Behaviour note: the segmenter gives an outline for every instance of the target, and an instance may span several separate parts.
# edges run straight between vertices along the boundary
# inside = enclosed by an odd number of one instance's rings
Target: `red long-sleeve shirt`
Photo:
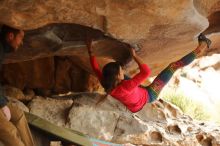
[[[133,77],[134,78],[128,80],[124,80],[115,88],[111,91],[110,95],[115,98],[121,102],[132,112],[136,112],[142,109],[144,105],[148,102],[148,93],[146,89],[139,87],[140,84],[150,75],[150,71],[149,67],[145,64],[143,64],[139,66],[140,70],[140,72]],[[97,62],[95,57],[93,56],[90,57],[90,62],[92,67],[100,81],[101,81],[102,77],[102,73]]]

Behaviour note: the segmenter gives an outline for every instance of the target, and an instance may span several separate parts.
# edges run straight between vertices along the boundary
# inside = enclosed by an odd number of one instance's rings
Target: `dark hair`
[[[118,82],[117,77],[120,72],[120,64],[117,62],[111,62],[107,64],[103,67],[102,72],[102,76],[101,85],[104,87],[106,94],[103,98],[102,96],[101,98],[97,103],[98,105],[101,101],[102,102],[106,99],[108,95],[118,84]]]
[[[1,28],[0,39],[4,41],[6,40],[6,37],[8,33],[14,33],[12,34],[16,35],[21,31],[19,29],[13,28],[7,25],[3,25]]]

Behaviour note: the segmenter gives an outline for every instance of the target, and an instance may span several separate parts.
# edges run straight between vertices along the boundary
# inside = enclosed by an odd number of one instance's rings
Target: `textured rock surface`
[[[29,112],[29,108],[23,103],[15,98],[9,96],[8,98],[9,100],[12,104],[13,105],[15,105],[19,108],[26,112]]]
[[[152,76],[156,75],[166,66],[171,62],[178,59],[195,48],[197,42],[193,39],[202,31],[206,30],[207,35],[214,32],[219,32],[220,0],[181,0],[177,1],[165,0],[126,0],[85,0],[81,1],[63,0],[49,0],[45,1],[35,0],[24,1],[16,0],[0,0],[0,23],[3,23],[26,30],[26,36],[24,46],[19,52],[8,55],[5,61],[4,73],[4,81],[17,87],[28,90],[37,89],[45,94],[49,93],[51,89],[57,92],[64,92],[70,89],[74,91],[88,90],[92,91],[99,88],[95,79],[87,74],[92,72],[88,60],[88,56],[85,50],[85,45],[83,41],[88,33],[96,39],[94,43],[94,49],[102,66],[112,58],[129,66],[128,73],[133,74],[136,70],[137,66],[133,64],[126,64],[131,60],[127,50],[122,42],[133,44],[137,44],[139,48],[138,53],[150,67],[152,70]],[[46,99],[38,97],[31,102],[30,107],[32,112],[61,126],[75,128],[78,126],[84,127],[79,130],[92,136],[120,143],[128,143],[144,145],[156,145],[160,146],[169,145],[200,145],[204,146],[211,145],[219,145],[219,127],[214,126],[192,120],[190,117],[182,115],[177,109],[164,102],[160,101],[146,107],[147,115],[141,113],[134,115],[130,113],[122,106],[116,102],[111,100],[102,105],[98,108],[94,106],[97,96],[89,95],[72,100],[60,100]],[[219,34],[211,36],[214,43],[209,53],[219,53]],[[81,122],[76,122],[76,118],[81,119],[89,118]],[[64,60],[55,60],[57,56],[65,58]],[[71,62],[65,61],[68,55]],[[102,129],[97,130],[97,126],[102,126]],[[81,85],[78,80],[83,78]],[[111,124],[105,119],[111,119]],[[34,96],[31,91],[29,96]],[[97,125],[91,125],[94,121]],[[88,129],[92,129],[90,134]],[[8,64],[18,62],[17,64]],[[69,120],[65,118],[69,116]],[[23,61],[33,60],[28,62]]]
[[[54,62],[53,58],[41,58],[41,59],[30,61],[15,63],[10,64],[2,66],[4,71],[3,74],[4,82],[18,88],[22,89],[29,88],[33,89],[36,88],[49,89],[53,87],[54,81]],[[16,70],[16,75],[15,73]]]
[[[35,114],[59,126],[65,126],[66,120],[67,122],[68,108],[70,108],[72,104],[72,100],[56,100],[48,98],[38,97],[32,100],[32,101],[28,106],[30,110],[30,114],[31,113]]]
[[[21,90],[17,88],[8,86],[4,86],[4,94],[8,97],[14,98],[18,100],[25,100],[26,99],[25,96]]]
[[[61,125],[84,133],[90,136],[118,143],[126,144],[129,143],[134,145],[165,146],[175,145],[178,146],[186,146],[190,145],[195,146],[200,145],[204,146],[209,145],[220,145],[220,126],[208,123],[196,121],[188,116],[182,114],[182,112],[176,107],[162,100],[157,101],[144,107],[143,111],[140,113],[133,114],[126,110],[124,106],[112,98],[110,97],[103,103],[97,106],[95,104],[100,96],[99,94],[85,94],[69,95],[73,100],[73,104],[71,108],[69,108],[72,100],[60,100],[59,103],[54,99],[37,98],[31,102],[30,111],[35,114],[40,116],[58,125],[63,122],[63,117],[65,116],[59,116],[65,114],[69,119],[67,123]],[[32,106],[34,105],[41,105],[40,109],[39,111],[39,106]],[[62,122],[57,122],[58,120]]]
[[[85,50],[85,43],[82,42],[88,33],[95,38],[94,49],[102,66],[112,58],[125,64],[129,61],[130,57],[126,48],[122,42],[133,44],[135,43],[139,48],[139,54],[150,67],[152,70],[152,76],[157,74],[171,62],[178,59],[195,48],[197,42],[193,39],[202,31],[206,30],[206,33],[218,32],[219,25],[219,21],[220,0],[189,0],[171,1],[167,0],[163,1],[153,0],[148,1],[144,0],[137,1],[109,0],[94,0],[74,1],[68,0],[46,1],[30,0],[32,1],[4,0],[0,2],[0,23],[4,23],[9,25],[27,30],[23,49],[14,54],[9,55],[5,62],[8,63],[24,61],[54,56],[72,56],[72,62],[84,71],[84,76],[88,76],[86,72],[91,72],[87,54]],[[36,87],[44,85],[47,90],[52,88],[48,85],[56,86],[57,90],[61,91],[66,88],[71,89],[70,84],[68,81],[62,86],[58,83],[54,83],[53,79],[46,83],[43,82],[34,86]],[[132,64],[127,70],[131,75],[136,71],[137,66]],[[47,74],[44,67],[41,72],[46,75],[52,77],[50,73],[55,68],[51,65]],[[14,82],[21,87],[25,85],[31,86],[29,82],[25,81],[20,83]],[[24,64],[33,64],[31,63],[21,63],[24,65],[16,64],[13,68],[19,69],[25,66]],[[93,90],[90,85],[82,86],[80,91],[87,88]],[[88,84],[90,77],[85,77],[85,84]],[[30,67],[28,72],[34,71]],[[12,75],[10,83],[14,80]],[[76,80],[78,76],[70,79]],[[41,62],[41,59],[34,62]],[[40,74],[33,72],[40,77]],[[80,90],[71,85],[76,90]],[[47,60],[44,65],[48,64]],[[26,75],[30,78],[30,75]]]
[[[3,83],[11,86],[16,87],[22,90],[34,90],[38,95],[42,95],[46,96],[55,93],[66,93],[70,91],[76,91],[80,92],[85,91],[92,91],[100,89],[100,85],[96,83],[99,81],[92,75],[74,63],[72,61],[76,58],[71,56],[67,56],[63,57],[55,57],[41,58],[30,61],[15,63],[11,63],[3,66],[3,71],[2,75]],[[16,69],[16,75],[14,72]],[[23,97],[17,97],[21,99]],[[88,60],[87,63],[89,65]]]
[[[126,2],[122,0],[117,1],[111,0],[97,0],[93,1],[89,0],[81,1],[74,1],[68,0],[64,1],[60,0],[55,1],[51,0],[47,1],[37,1],[39,0],[25,1],[21,2],[17,0],[16,1],[10,0],[3,0],[0,7],[1,13],[1,22],[22,28],[29,29],[39,28],[41,26],[52,23],[74,23],[97,28],[117,38],[135,40],[146,39],[147,34],[150,32],[154,33],[155,24],[162,30],[165,28],[171,28],[171,30],[191,32],[188,30],[193,30],[192,34],[198,33],[196,31],[203,29],[207,24],[203,24],[206,20],[200,16],[199,11],[203,16],[207,16],[219,10],[219,0],[208,1],[208,0],[193,0],[168,1],[169,0],[161,1],[147,1],[143,0],[139,1],[134,1],[130,0]],[[184,28],[186,29],[180,29],[179,27]]]

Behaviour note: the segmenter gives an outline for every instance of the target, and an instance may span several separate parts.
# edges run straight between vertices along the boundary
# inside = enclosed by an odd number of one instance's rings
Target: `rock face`
[[[44,95],[50,95],[51,93],[61,93],[69,91],[91,91],[98,90],[99,86],[96,79],[89,74],[93,73],[89,64],[89,60],[84,41],[88,34],[95,39],[93,45],[94,51],[98,58],[101,67],[110,61],[115,60],[125,65],[128,74],[134,74],[137,68],[131,60],[127,44],[135,45],[137,52],[150,67],[152,71],[152,76],[156,75],[171,62],[176,60],[194,49],[197,43],[194,38],[201,32],[205,30],[205,34],[210,34],[213,44],[210,53],[213,54],[218,53],[220,35],[211,33],[219,32],[220,0],[180,0],[176,1],[164,0],[140,0],[136,1],[132,0],[85,0],[81,1],[63,0],[49,0],[45,1],[35,0],[24,1],[16,0],[0,0],[0,24],[7,24],[22,29],[26,31],[24,46],[17,52],[8,55],[4,63],[2,79],[3,83],[12,85],[28,92],[28,96],[34,97],[34,90]],[[29,105],[31,112],[51,121],[57,125],[71,128],[77,130],[94,137],[111,141],[118,143],[129,143],[137,145],[156,145],[160,146],[181,145],[200,145],[204,146],[211,145],[220,145],[219,139],[220,132],[219,127],[210,125],[192,120],[190,117],[184,115],[175,107],[161,100],[145,107],[142,112],[136,114],[132,114],[116,101],[109,99],[101,105],[96,108],[95,104],[100,95],[86,95],[73,96],[74,100],[45,99],[40,97],[35,98]],[[15,94],[20,93],[13,89]]]
[[[29,107],[31,112],[58,125],[76,130],[93,137],[117,143],[125,144],[129,143],[134,145],[165,146],[175,145],[178,146],[185,146],[190,145],[195,146],[200,145],[204,146],[209,145],[220,145],[220,128],[219,126],[193,120],[190,116],[183,115],[181,111],[176,107],[162,100],[157,101],[144,107],[141,112],[133,114],[126,109],[122,104],[110,97],[103,103],[97,106],[96,105],[97,100],[102,96],[98,94],[86,94],[69,95],[73,100],[58,100],[52,99],[36,98],[31,102]],[[68,119],[66,123],[63,122],[63,116],[59,115],[65,115]],[[39,104],[41,108],[39,111]]]
[[[66,121],[68,113],[68,108],[70,108],[72,104],[72,100],[55,100],[47,98],[47,99],[40,97],[36,97],[36,98],[32,100],[33,101],[29,104],[30,110],[30,112],[43,118],[44,118],[49,121],[54,121],[52,122],[59,126],[65,126]]]
[[[126,46],[118,41],[104,37],[101,32],[77,25],[63,24],[53,24],[42,28],[27,32],[24,42],[25,46],[15,53],[8,54],[3,67],[3,80],[5,84],[9,84],[18,88],[22,89],[28,88],[37,90],[43,92],[51,91],[57,93],[62,93],[70,91],[91,91],[96,90],[100,87],[97,84],[97,79],[90,75],[92,72],[88,54],[85,46],[86,34],[87,33],[95,38],[100,39],[93,42],[94,50],[97,54],[99,62],[102,62],[101,66],[111,60],[110,56],[114,56],[114,59],[119,61],[125,64],[130,56],[129,52],[126,50]],[[119,47],[117,52],[112,51],[118,47]],[[15,69],[18,74],[13,74]],[[103,57],[100,55],[105,55],[109,57]],[[108,48],[105,48],[107,44]]]
[[[175,32],[184,31],[195,35],[199,31],[203,30],[208,24],[206,19],[199,14],[201,14],[206,17],[211,14],[219,10],[219,0],[210,1],[206,0],[199,1],[199,0],[190,1],[192,0],[182,0],[177,2],[173,1],[171,2],[167,0],[162,2],[160,1],[127,1],[125,2],[121,0],[117,1],[109,0],[98,0],[92,1],[88,0],[82,1],[74,1],[69,0],[65,1],[59,0],[55,2],[52,0],[42,2],[37,0],[28,1],[24,2],[8,0],[3,0],[1,3],[1,22],[22,28],[29,29],[39,28],[41,26],[52,23],[73,23],[96,28],[117,38],[135,40],[145,39],[149,36],[149,32],[157,36],[157,30],[164,30],[166,29]],[[194,32],[189,32],[190,29]]]
[[[26,112],[29,112],[29,109],[25,104],[18,100],[14,98],[9,96],[8,99],[12,104],[13,105],[15,105],[22,110]]]
[[[88,84],[91,79],[87,74],[92,72],[89,64],[84,41],[87,34],[95,38],[94,49],[97,56],[99,56],[100,65],[102,66],[111,59],[117,60],[123,64],[127,64],[130,60],[130,55],[124,43],[136,44],[138,53],[149,66],[152,70],[152,76],[156,75],[171,62],[178,59],[195,48],[197,42],[192,40],[203,30],[210,34],[219,31],[219,19],[220,0],[181,0],[177,2],[168,0],[162,1],[149,1],[143,0],[139,1],[107,0],[98,0],[92,1],[88,0],[80,1],[74,1],[68,0],[64,1],[58,0],[56,2],[51,0],[47,1],[31,0],[32,1],[4,0],[0,2],[0,23],[9,25],[26,30],[26,35],[23,49],[14,54],[10,54],[5,61],[6,64],[10,63],[23,62],[13,65],[7,72],[7,82],[12,83],[15,77],[8,73],[18,69],[25,74],[25,77],[17,76],[24,80],[20,83],[16,83],[16,86],[20,88],[26,85],[31,88],[42,88],[45,90],[54,90],[58,92],[62,92],[66,89],[73,89],[74,91],[91,90],[95,89]],[[71,59],[74,65],[80,68],[78,72],[87,76],[83,84],[80,89],[72,83],[68,82],[69,78],[62,83],[53,80],[62,77],[66,72],[62,73],[61,77],[54,77],[50,74],[60,74],[60,71],[56,73],[56,63],[53,65],[54,56],[72,56]],[[126,71],[132,75],[136,70],[137,66],[132,63]],[[34,79],[34,83],[24,78],[30,79],[30,71],[38,76]],[[41,58],[30,63],[25,63],[24,61],[37,59]],[[39,68],[44,67],[41,69],[37,68],[43,59],[44,64]],[[75,81],[79,76],[75,75],[70,80]],[[36,83],[37,78],[46,81]],[[34,65],[35,67],[30,67],[26,71],[27,65]],[[64,62],[63,66],[67,65]],[[216,48],[216,46],[211,47]]]
[[[100,87],[100,85],[96,83],[99,81],[95,77],[73,63],[74,57],[68,56],[64,57],[53,57],[41,58],[34,60],[16,63],[11,63],[3,66],[3,71],[2,75],[3,83],[16,87],[22,90],[33,89],[37,94],[44,95],[48,95],[58,93],[66,93],[70,91],[76,91],[80,92],[85,91],[91,91],[98,90]],[[15,69],[17,72],[16,74],[14,73]]]

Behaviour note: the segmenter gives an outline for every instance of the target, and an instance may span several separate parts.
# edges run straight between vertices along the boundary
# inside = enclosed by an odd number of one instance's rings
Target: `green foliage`
[[[220,113],[220,100],[217,100],[215,104],[216,113],[219,113]],[[215,115],[214,121],[220,124],[220,118],[219,114]]]
[[[167,94],[163,95],[163,98],[164,100],[169,102],[175,105],[181,109],[186,115],[190,115],[193,118],[199,120],[209,120],[210,118],[209,112],[208,114],[204,109],[203,105],[192,100],[182,94],[172,93]]]

